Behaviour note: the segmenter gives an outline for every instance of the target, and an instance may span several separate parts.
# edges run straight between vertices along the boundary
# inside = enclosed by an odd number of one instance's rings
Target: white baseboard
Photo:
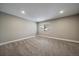
[[[26,37],[24,38],[18,39],[11,41],[0,43],[0,47],[2,45],[8,44],[14,42],[23,40],[35,37],[36,36],[28,36],[30,37]]]
[[[60,40],[66,41],[70,42],[79,43],[79,41],[69,39],[59,38],[48,36],[43,35],[39,35],[37,36],[43,37],[55,39]]]
[[[68,39],[58,38],[49,36],[41,35],[37,35],[37,36],[49,38],[60,40],[66,41],[70,42],[79,43],[79,41],[72,40]],[[9,44],[10,43],[19,41],[31,38],[36,37],[34,36],[30,36],[28,37],[23,38],[19,39],[18,39],[11,41],[0,43],[0,47],[2,45]]]

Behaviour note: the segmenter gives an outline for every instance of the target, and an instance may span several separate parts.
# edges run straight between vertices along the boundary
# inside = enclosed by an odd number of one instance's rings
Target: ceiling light
[[[23,11],[21,11],[22,14],[26,14],[25,13],[24,9]]]
[[[61,13],[61,14],[65,12],[61,10],[59,13]]]

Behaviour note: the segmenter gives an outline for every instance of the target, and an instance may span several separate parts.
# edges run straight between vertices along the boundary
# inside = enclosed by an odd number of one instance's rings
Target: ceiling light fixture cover
[[[23,11],[21,11],[22,14],[26,14],[25,13],[24,9]]]
[[[61,14],[65,12],[63,11],[62,9],[60,12]]]

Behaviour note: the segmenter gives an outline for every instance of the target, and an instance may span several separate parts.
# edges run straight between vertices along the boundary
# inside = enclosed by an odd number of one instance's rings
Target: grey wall
[[[35,35],[36,33],[36,23],[26,20],[22,19],[21,18],[10,15],[3,13],[0,12],[0,43],[3,42],[11,41],[14,40],[27,37],[28,36]]]
[[[0,43],[14,40],[27,37],[30,36],[35,35],[39,33],[40,35],[44,35],[60,38],[62,38],[74,40],[78,40],[79,42],[79,15],[77,15],[66,17],[53,20],[49,21],[48,21],[37,23],[37,26],[36,23],[26,20],[20,18],[15,16],[10,15],[3,13],[0,12]],[[43,31],[43,29],[39,26],[42,26],[44,23],[48,29],[47,31]]]
[[[65,17],[53,20],[49,21],[41,22],[39,23],[39,34],[42,35],[53,36],[51,37],[61,38],[73,40],[78,40],[79,42],[79,15],[75,15],[73,16]],[[43,31],[43,30],[40,26],[43,26],[45,24],[48,29],[47,31]]]

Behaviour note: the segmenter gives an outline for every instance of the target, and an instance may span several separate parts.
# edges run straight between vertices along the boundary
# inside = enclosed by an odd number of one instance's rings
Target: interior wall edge
[[[60,40],[69,42],[78,43],[79,43],[79,41],[67,39],[54,37],[50,36],[40,35],[37,36],[44,37],[52,39]]]
[[[47,21],[42,21],[38,22],[41,23],[51,21],[60,20],[58,19],[66,18],[79,15],[79,13],[75,14],[68,16],[61,17],[52,19],[53,18],[50,19],[45,20]]]
[[[39,22],[36,22],[36,36],[39,35]]]
[[[0,46],[4,45],[15,42],[27,39],[35,37],[35,35],[31,36],[29,36],[27,37],[14,40],[1,43],[0,42]]]
[[[23,20],[32,22],[37,23],[35,22],[24,18],[11,14],[10,14],[6,12],[0,11],[0,13],[12,16],[19,18]]]

